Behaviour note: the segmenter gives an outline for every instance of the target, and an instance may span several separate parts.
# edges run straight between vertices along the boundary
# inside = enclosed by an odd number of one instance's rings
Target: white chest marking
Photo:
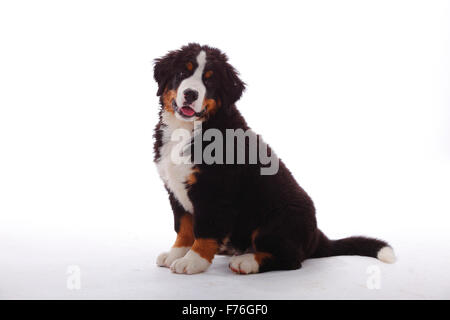
[[[188,122],[179,120],[172,114],[165,111],[162,115],[162,121],[166,126],[162,129],[163,131],[162,140],[163,144],[160,150],[160,158],[157,164],[158,173],[168,189],[171,191],[179,202],[188,213],[193,213],[193,206],[188,196],[185,183],[192,172],[193,167],[193,163],[176,163],[171,155],[174,149],[180,147],[180,141],[172,141],[171,136],[174,130],[181,128],[185,129],[192,134],[193,122]],[[186,139],[187,144],[191,139]]]

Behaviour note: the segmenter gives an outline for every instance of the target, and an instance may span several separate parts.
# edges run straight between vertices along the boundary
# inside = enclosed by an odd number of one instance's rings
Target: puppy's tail
[[[358,237],[352,237],[336,240],[329,240],[319,229],[316,249],[311,257],[314,258],[334,256],[345,255],[356,255],[374,257],[386,263],[393,263],[396,261],[396,257],[392,248],[388,243],[382,240],[371,238],[356,236]]]

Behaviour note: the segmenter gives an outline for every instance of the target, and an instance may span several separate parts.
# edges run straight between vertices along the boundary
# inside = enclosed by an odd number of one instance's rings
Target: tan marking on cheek
[[[205,116],[211,116],[215,114],[217,111],[219,105],[220,107],[220,101],[219,104],[218,104],[215,99],[204,99],[203,106],[203,108],[206,108]]]
[[[209,78],[213,75],[213,71],[209,70],[211,71],[207,71],[204,76],[207,80]]]
[[[201,171],[197,168],[195,168],[191,171],[193,172],[188,176],[186,183],[189,186],[191,186],[197,182],[197,174]]]
[[[195,240],[193,245],[191,249],[192,250],[211,263],[219,247],[217,242],[215,239],[201,238]]]
[[[189,63],[186,63],[186,68],[190,71],[194,70],[193,69],[193,64],[191,62],[187,62]]]
[[[166,89],[163,94],[163,99],[164,109],[167,111],[172,113],[173,115],[174,111],[172,105],[172,100],[176,98],[177,92],[176,90],[168,90]]]
[[[254,258],[260,266],[264,259],[268,259],[272,257],[272,254],[264,252],[257,252],[254,254]]]
[[[180,219],[180,226],[175,243],[174,243],[173,247],[190,247],[194,243],[193,224],[192,219],[192,215],[190,214],[184,214]]]

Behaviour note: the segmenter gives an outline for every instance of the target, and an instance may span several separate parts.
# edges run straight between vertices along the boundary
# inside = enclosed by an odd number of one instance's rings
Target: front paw
[[[200,273],[204,271],[209,267],[211,263],[207,260],[203,258],[194,251],[190,250],[184,257],[176,260],[171,264],[170,268],[172,272],[182,274],[193,274]]]
[[[189,250],[189,247],[172,247],[170,251],[162,253],[157,257],[157,261],[156,262],[158,266],[163,267],[170,267],[171,265],[175,260],[185,256],[186,252],[190,251]]]

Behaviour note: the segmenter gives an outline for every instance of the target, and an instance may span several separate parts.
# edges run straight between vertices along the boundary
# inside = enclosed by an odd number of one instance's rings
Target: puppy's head
[[[178,50],[170,52],[161,58],[155,60],[154,77],[158,85],[157,95],[161,97],[162,108],[172,113],[178,118],[185,121],[191,121],[203,119],[213,115],[218,108],[233,105],[241,96],[246,85],[240,80],[236,71],[227,61],[227,57],[217,49],[206,46],[201,46],[195,43],[191,43]]]

